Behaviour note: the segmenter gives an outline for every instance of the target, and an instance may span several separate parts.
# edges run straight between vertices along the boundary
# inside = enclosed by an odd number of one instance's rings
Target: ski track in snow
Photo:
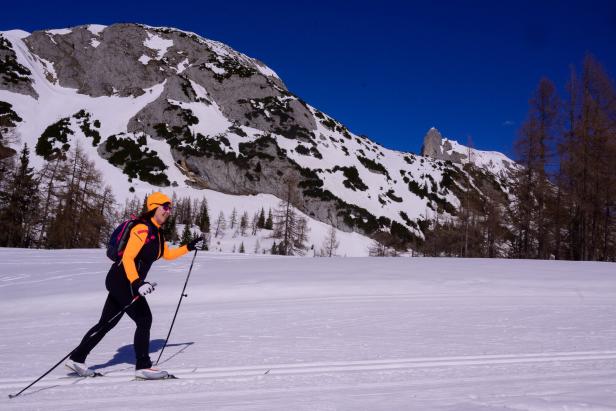
[[[447,367],[462,366],[486,366],[500,364],[542,363],[554,362],[616,360],[616,351],[598,351],[596,352],[575,352],[523,354],[515,355],[495,355],[456,357],[430,358],[420,358],[334,362],[322,362],[299,364],[279,364],[263,366],[203,368],[183,369],[174,370],[173,374],[178,377],[188,379],[202,379],[206,378],[227,379],[238,377],[255,377],[273,375],[323,374],[360,371],[372,371],[377,372],[393,370],[405,370],[417,368]],[[55,386],[79,384],[115,384],[133,379],[135,373],[110,371],[103,374],[104,378],[57,377],[48,379],[39,389],[49,386]],[[17,388],[22,387],[36,377],[20,378],[21,379],[0,378],[0,389]],[[616,371],[608,373],[616,378]]]
[[[97,319],[105,297],[104,280],[109,264],[101,250],[28,250],[0,249],[0,370],[0,410],[43,409],[82,410],[85,403],[91,409],[157,409],[291,410],[596,410],[616,410],[616,281],[613,264],[535,261],[407,258],[355,258],[315,259],[200,253],[197,257],[184,301],[160,365],[179,377],[176,381],[133,382],[132,341],[134,325],[126,318],[95,348],[87,362],[105,377],[87,379],[75,377],[61,366],[15,400],[6,398],[30,383],[67,353]],[[151,350],[155,361],[166,335],[191,258],[156,263],[147,279],[160,283],[155,293],[148,298],[154,316]]]

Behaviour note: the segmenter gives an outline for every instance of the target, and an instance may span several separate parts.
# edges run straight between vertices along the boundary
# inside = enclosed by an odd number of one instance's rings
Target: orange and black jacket
[[[135,225],[131,230],[129,238],[120,263],[114,263],[108,274],[108,288],[113,284],[129,283],[133,291],[137,289],[145,280],[153,262],[162,257],[165,259],[170,260],[180,257],[188,252],[187,246],[185,245],[178,248],[169,248],[165,242],[164,236],[155,220],[153,219],[146,222]]]

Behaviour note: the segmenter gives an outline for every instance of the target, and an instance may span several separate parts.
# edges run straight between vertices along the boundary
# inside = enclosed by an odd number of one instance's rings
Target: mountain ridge
[[[0,114],[24,119],[4,128],[36,149],[40,161],[62,155],[79,141],[111,182],[129,181],[125,188],[116,183],[113,190],[118,198],[163,187],[195,193],[204,188],[235,195],[269,194],[283,199],[283,178],[296,177],[299,194],[295,207],[311,218],[347,231],[382,240],[392,240],[398,248],[406,248],[424,236],[424,222],[437,213],[455,215],[462,186],[472,186],[481,197],[483,184],[495,185],[505,196],[508,191],[507,169],[516,166],[505,155],[473,150],[473,158],[480,158],[479,174],[465,171],[464,147],[451,139],[436,139],[436,128],[429,131],[424,142],[432,151],[422,149],[423,156],[385,148],[366,137],[352,133],[344,125],[291,93],[274,71],[261,62],[221,44],[181,30],[120,23],[112,26],[91,25],[29,33],[21,31],[0,32],[3,80],[0,84],[0,100],[11,106]]]

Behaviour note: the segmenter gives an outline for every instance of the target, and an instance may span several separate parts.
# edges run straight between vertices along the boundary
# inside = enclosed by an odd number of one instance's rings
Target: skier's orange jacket
[[[131,230],[129,238],[121,261],[127,278],[131,284],[138,280],[144,280],[150,267],[153,262],[161,257],[168,260],[173,260],[187,253],[188,249],[186,245],[176,248],[170,248],[168,247],[160,230],[160,226],[152,217],[150,228],[145,224],[137,224]],[[136,261],[139,266],[137,268]]]

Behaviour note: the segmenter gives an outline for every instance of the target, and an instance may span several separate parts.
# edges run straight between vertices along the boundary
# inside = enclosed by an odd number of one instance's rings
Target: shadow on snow
[[[91,369],[95,370],[121,364],[135,364],[135,356],[133,344],[125,345],[119,348],[112,358],[105,363],[90,366]],[[187,342],[185,343],[167,344],[165,351],[166,353],[170,353],[169,349],[172,347],[182,347],[181,349],[166,358],[161,358],[160,364],[164,363],[181,353],[195,343],[193,342]],[[164,339],[156,339],[150,341],[149,350],[153,361],[155,361],[158,356],[153,354],[158,352],[163,346],[165,341]]]

